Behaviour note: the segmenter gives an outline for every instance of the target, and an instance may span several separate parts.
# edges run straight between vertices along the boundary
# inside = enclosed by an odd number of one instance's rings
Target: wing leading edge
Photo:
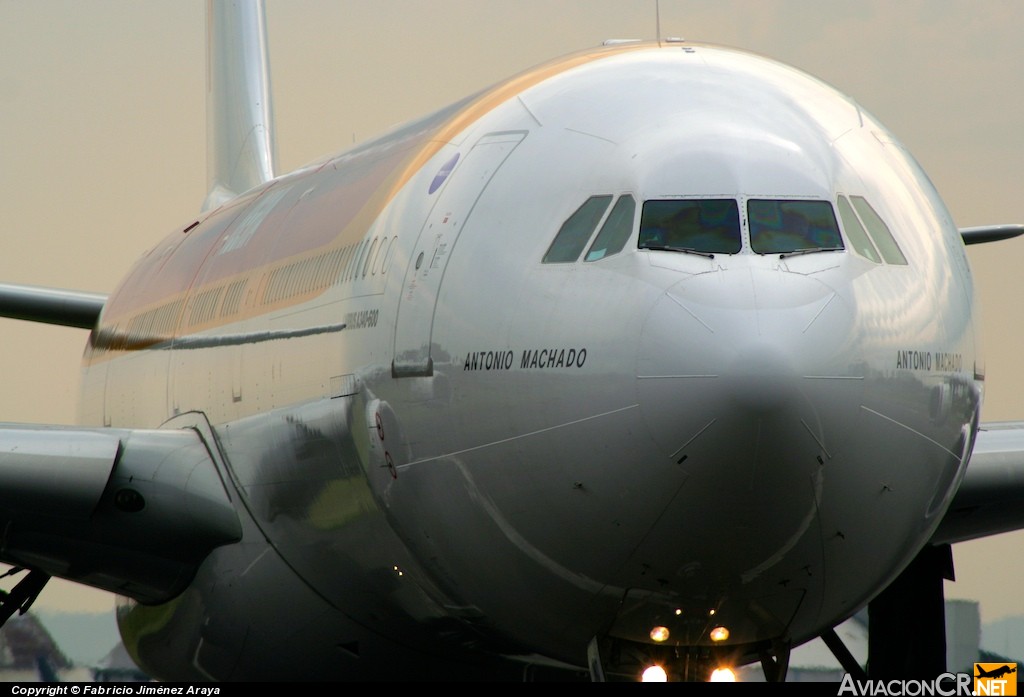
[[[27,285],[0,283],[0,316],[10,318],[49,324],[89,329],[94,327],[107,299],[106,295],[81,291]]]
[[[0,528],[3,532],[0,562],[31,570],[36,575],[54,576],[113,592],[146,603],[166,601],[181,592],[192,579],[198,567],[213,548],[241,539],[241,525],[216,463],[219,458],[196,423],[180,428],[142,430],[13,424],[0,424]]]
[[[960,228],[960,233],[965,245],[985,243],[1013,238],[1024,234],[1024,224],[1006,224],[1004,225],[996,225]]]
[[[932,545],[956,543],[1017,530],[1024,529],[1024,421],[996,422],[981,425],[964,478],[947,512],[932,539]]]

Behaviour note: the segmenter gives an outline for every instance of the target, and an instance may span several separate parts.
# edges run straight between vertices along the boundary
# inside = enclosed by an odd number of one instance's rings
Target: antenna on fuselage
[[[656,20],[656,40],[660,45],[662,40],[662,36],[660,26],[660,0],[655,0]]]

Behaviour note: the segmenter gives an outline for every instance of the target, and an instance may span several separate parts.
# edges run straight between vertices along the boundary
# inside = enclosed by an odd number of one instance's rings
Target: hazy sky
[[[203,0],[0,0],[0,281],[110,292],[134,260],[172,229],[194,218],[205,195],[205,5]],[[660,0],[661,34],[741,47],[790,63],[838,86],[894,131],[929,173],[960,226],[1024,221],[1021,168],[1024,163],[1024,3],[1019,0],[786,1]],[[266,0],[281,172],[341,149],[544,60],[613,38],[654,38],[656,26],[655,0]],[[80,359],[87,332],[0,319],[0,421],[74,423]],[[1017,359],[1022,350],[1024,239],[970,248],[983,314],[981,327],[987,366],[985,421],[1024,418],[1024,368]],[[1024,532],[954,546],[957,582],[947,584],[947,597],[980,600],[983,622],[1023,613]],[[52,580],[36,603],[41,608],[97,611],[114,607],[112,595]]]

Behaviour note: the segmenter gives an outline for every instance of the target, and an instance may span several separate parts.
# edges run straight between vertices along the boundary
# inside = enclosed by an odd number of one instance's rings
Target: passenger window
[[[595,261],[616,254],[621,251],[632,232],[635,212],[635,199],[630,195],[625,195],[619,198],[586,255],[585,261]]]
[[[881,258],[845,196],[838,196],[838,203],[839,212],[848,237],[857,253],[875,263],[881,263]]]
[[[748,217],[752,251],[762,254],[826,251],[836,251],[844,248],[832,205],[827,201],[789,200],[749,200],[748,205]]]
[[[862,196],[850,196],[853,205],[879,250],[886,263],[897,265],[907,265],[907,261],[888,227],[878,214]]]
[[[734,254],[740,251],[742,243],[737,202],[733,199],[677,199],[673,200],[648,200],[643,203],[638,248],[690,252],[705,254]]]
[[[575,262],[579,257],[595,228],[607,209],[612,198],[611,194],[591,197],[564,222],[545,255],[542,263],[562,263]]]

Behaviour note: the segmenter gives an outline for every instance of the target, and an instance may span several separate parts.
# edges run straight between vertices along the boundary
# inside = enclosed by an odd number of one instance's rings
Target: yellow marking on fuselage
[[[590,49],[566,56],[530,69],[498,84],[489,89],[441,127],[429,142],[406,167],[387,195],[388,203],[422,167],[446,144],[459,133],[501,104],[545,80],[574,68],[614,54],[645,48],[650,48],[655,44],[647,43],[606,46],[596,49]]]
[[[598,47],[571,54],[527,70],[486,90],[430,133],[423,136],[418,146],[414,145],[403,166],[400,162],[367,197],[359,210],[331,242],[317,248],[277,259],[232,275],[192,287],[191,280],[195,279],[207,258],[203,258],[199,267],[185,270],[181,290],[140,307],[135,305],[131,298],[119,299],[117,316],[103,317],[104,324],[93,333],[84,361],[89,365],[118,353],[142,350],[167,343],[177,337],[214,329],[288,307],[308,302],[343,282],[356,282],[358,274],[345,273],[346,279],[335,278],[332,283],[315,285],[304,292],[296,292],[267,303],[259,301],[267,294],[266,285],[275,272],[302,261],[331,254],[361,240],[380,214],[438,151],[471,125],[509,99],[552,77],[577,67],[615,54],[652,48],[652,42]],[[194,309],[188,302],[219,288],[226,288],[241,281],[245,298],[234,313],[216,312],[217,307],[208,308],[205,321],[194,323],[187,321]],[[347,151],[315,168],[299,173],[299,179],[306,177],[315,184],[318,176],[352,151]],[[347,258],[344,267],[365,263],[366,245],[353,251],[357,259]],[[154,317],[160,320],[158,331],[138,331],[151,325]],[[169,317],[173,310],[174,322],[170,325],[163,321]],[[236,200],[224,205],[229,207],[237,204]]]

